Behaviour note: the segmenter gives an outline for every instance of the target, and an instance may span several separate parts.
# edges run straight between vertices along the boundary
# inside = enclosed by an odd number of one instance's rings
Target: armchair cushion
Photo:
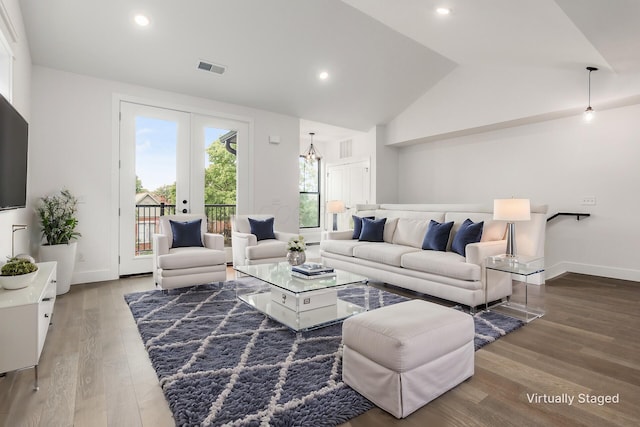
[[[226,256],[224,251],[213,250],[202,247],[186,247],[182,248],[174,248],[170,249],[168,254],[158,256],[158,267],[164,270],[179,269],[184,269],[196,267],[204,267],[216,265],[224,265],[226,262]]]
[[[274,228],[274,217],[263,220],[251,218],[248,219],[250,225],[251,233],[255,235],[258,241],[262,240],[275,239]]]
[[[186,247],[202,247],[201,228],[201,219],[190,221],[177,221],[169,220],[171,227],[173,239],[171,247],[173,248]]]
[[[287,243],[278,240],[269,239],[269,240],[258,241],[255,246],[250,246],[246,248],[246,258],[250,260],[256,260],[272,258],[279,258],[286,257],[287,249]]]

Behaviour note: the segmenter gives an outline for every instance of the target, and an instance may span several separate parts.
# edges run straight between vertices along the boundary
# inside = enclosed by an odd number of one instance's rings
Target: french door
[[[126,102],[120,102],[120,207],[119,211],[120,231],[119,275],[123,275],[150,272],[152,268],[152,235],[157,232],[157,219],[160,215],[190,210],[190,117],[189,113]]]
[[[237,139],[246,140],[246,124],[209,116],[129,102],[120,101],[120,197],[119,224],[120,228],[119,259],[119,275],[125,275],[152,272],[152,235],[158,232],[158,218],[162,215],[185,213],[205,213],[205,173],[212,168],[210,158],[211,146],[235,131]],[[227,194],[225,203],[236,205]],[[223,197],[218,194],[206,197]],[[236,185],[234,180],[229,185]],[[234,195],[237,188],[232,188]]]

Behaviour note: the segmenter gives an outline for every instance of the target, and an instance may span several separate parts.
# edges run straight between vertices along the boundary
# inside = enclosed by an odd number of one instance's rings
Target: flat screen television
[[[27,184],[28,135],[28,123],[6,99],[0,95],[0,210],[21,208],[26,206]]]

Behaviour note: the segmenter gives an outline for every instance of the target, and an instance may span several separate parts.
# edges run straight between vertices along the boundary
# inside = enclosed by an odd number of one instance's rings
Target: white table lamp
[[[345,203],[341,200],[332,200],[327,202],[327,212],[333,214],[333,231],[337,231],[337,214],[342,213],[346,211]]]
[[[494,220],[500,220],[507,221],[507,242],[506,255],[512,258],[516,256],[516,248],[515,225],[515,221],[527,221],[531,219],[530,210],[530,199],[494,199]]]

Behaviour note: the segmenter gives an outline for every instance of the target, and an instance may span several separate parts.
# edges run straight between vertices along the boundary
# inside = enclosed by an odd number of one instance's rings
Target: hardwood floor
[[[548,282],[546,288],[547,315],[476,352],[476,371],[473,377],[403,420],[397,420],[378,408],[348,422],[346,426],[509,426],[640,426],[640,283],[571,274]],[[39,391],[33,391],[33,369],[9,373],[0,379],[0,426],[173,426],[172,417],[137,331],[135,323],[123,298],[124,294],[153,288],[151,277],[137,277],[73,287],[69,293],[57,299],[51,328],[41,358]],[[593,396],[619,396],[619,403],[578,403],[578,398],[587,394]],[[574,397],[574,403],[544,403],[543,398]],[[530,403],[528,398],[540,400]]]

